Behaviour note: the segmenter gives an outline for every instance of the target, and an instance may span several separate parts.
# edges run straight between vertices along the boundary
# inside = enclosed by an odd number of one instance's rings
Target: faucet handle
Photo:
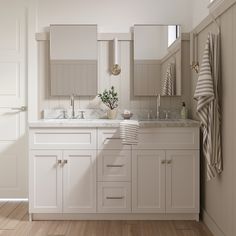
[[[82,110],[78,112],[80,112],[80,119],[85,119],[85,115],[84,117],[85,111]]]
[[[169,118],[170,112],[169,110],[165,110],[163,111],[165,115],[165,119],[169,119],[170,117]]]
[[[63,117],[63,119],[67,119],[69,117],[67,113],[67,110],[66,109],[62,111]]]

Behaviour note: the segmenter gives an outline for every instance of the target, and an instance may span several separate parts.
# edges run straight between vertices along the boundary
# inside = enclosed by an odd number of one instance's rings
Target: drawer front
[[[139,141],[138,145],[134,145],[132,149],[176,149],[174,150],[183,149],[199,149],[199,128],[186,128],[182,127],[178,128],[171,128],[165,127],[167,128],[146,128],[140,129],[139,136]]]
[[[130,181],[131,179],[131,151],[129,150],[104,150],[99,152],[98,159],[98,180],[101,181]]]
[[[100,128],[102,129],[98,129],[98,149],[131,149],[131,146],[129,145],[123,145],[120,136],[120,129],[118,128]]]
[[[96,149],[96,129],[88,129],[84,128],[76,129],[60,128],[62,129],[30,129],[29,134],[29,144],[31,149]]]
[[[131,212],[131,188],[130,183],[124,182],[98,182],[98,212],[103,213],[127,213]]]

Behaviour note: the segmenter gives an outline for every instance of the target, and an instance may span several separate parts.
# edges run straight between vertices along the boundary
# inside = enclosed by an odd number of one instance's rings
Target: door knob
[[[22,112],[27,111],[27,107],[26,106],[23,106],[19,107],[12,107],[11,110],[19,111]]]

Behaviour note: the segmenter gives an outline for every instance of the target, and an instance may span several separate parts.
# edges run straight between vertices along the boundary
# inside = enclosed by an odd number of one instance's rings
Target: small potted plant
[[[107,112],[107,115],[109,119],[115,119],[117,115],[117,109],[116,109],[118,106],[118,96],[117,91],[116,93],[113,85],[110,90],[105,89],[103,92],[103,93],[98,94],[98,96],[101,100],[109,109]]]

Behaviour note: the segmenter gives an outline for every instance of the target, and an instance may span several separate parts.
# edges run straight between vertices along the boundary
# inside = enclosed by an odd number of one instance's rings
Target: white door
[[[149,150],[134,150],[132,157],[132,212],[149,213],[165,213],[165,151]]]
[[[0,3],[0,30],[1,34],[0,39],[0,164],[0,198],[23,198],[27,197],[27,181],[28,171],[27,167],[26,124],[26,113],[24,110],[24,106],[26,106],[26,13],[24,8],[12,8],[16,5],[10,1],[4,1]],[[22,110],[19,108],[23,106]]]
[[[64,151],[63,160],[63,213],[96,213],[96,150],[80,150],[78,151]]]
[[[42,150],[38,150],[36,151],[30,151],[30,173],[31,179],[29,180],[30,186],[30,197],[29,195],[30,201],[30,213],[62,213],[62,169],[63,167],[61,163],[62,161],[62,151]]]
[[[199,213],[199,151],[195,150],[174,150],[172,151],[167,151],[166,154],[166,213]]]

